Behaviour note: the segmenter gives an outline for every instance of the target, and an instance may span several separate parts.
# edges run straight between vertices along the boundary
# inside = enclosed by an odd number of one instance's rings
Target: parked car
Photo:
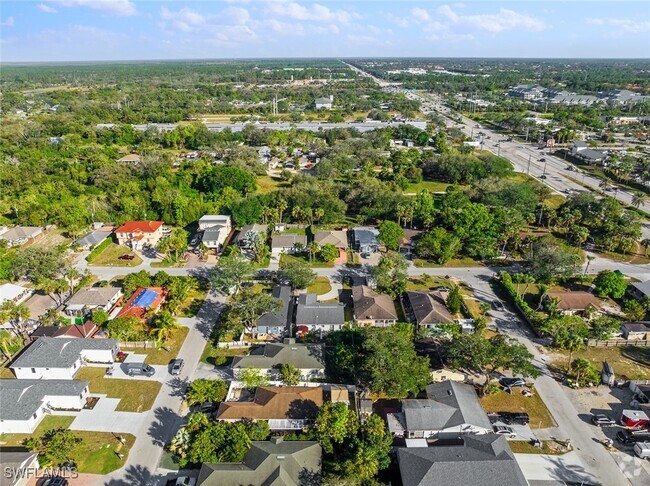
[[[184,364],[184,360],[182,359],[175,359],[171,361],[170,373],[173,375],[179,375],[181,372],[183,368]]]
[[[547,176],[545,175],[541,175],[540,178],[541,179],[545,180],[546,178],[547,180]]]
[[[642,459],[650,459],[650,442],[639,442],[634,445],[634,452],[636,456]]]
[[[494,309],[498,311],[503,311],[504,309],[504,307],[501,301],[497,300],[494,300],[492,303],[493,310]]]
[[[603,427],[604,426],[608,426],[615,425],[615,421],[610,418],[605,414],[593,414],[591,418],[592,423],[597,426]]]
[[[43,481],[37,484],[40,486],[67,486],[70,484],[69,483],[68,479],[61,477],[51,477],[43,480]]]
[[[171,479],[167,481],[166,486],[193,486],[197,484],[197,479],[193,477],[185,476],[180,477]]]
[[[118,259],[122,260],[126,260],[130,261],[134,259],[135,258],[134,255],[126,254],[124,254],[118,257]]]
[[[618,441],[624,444],[633,444],[639,442],[646,442],[650,441],[650,431],[639,431],[621,430],[615,435]]]
[[[492,412],[488,413],[488,417],[491,423],[501,422],[507,425],[517,424],[518,425],[526,425],[530,422],[529,415],[526,413],[500,412]]]
[[[150,377],[155,374],[155,369],[149,365],[145,363],[126,363],[126,373],[130,376],[145,376]]]
[[[197,407],[195,411],[201,412],[207,414],[214,412],[218,409],[217,405],[211,402],[204,402],[204,403]]]
[[[503,387],[508,388],[519,387],[524,386],[526,385],[526,381],[522,378],[514,378],[502,377],[499,381],[499,382]]]
[[[496,434],[508,436],[508,437],[513,439],[517,437],[517,435],[511,427],[506,425],[493,425],[493,430]]]

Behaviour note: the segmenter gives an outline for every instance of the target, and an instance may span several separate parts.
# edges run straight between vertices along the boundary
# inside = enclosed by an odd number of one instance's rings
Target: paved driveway
[[[106,376],[106,378],[132,380],[136,379],[140,380],[165,382],[171,375],[169,373],[169,365],[150,365],[155,370],[155,374],[150,377],[139,375],[132,377],[127,374],[127,365],[130,363],[144,363],[145,361],[146,355],[129,353],[123,363],[115,363],[112,365],[113,373],[111,376]]]
[[[525,477],[529,481],[559,481],[579,484],[584,481],[590,484],[601,484],[598,480],[585,471],[580,460],[575,452],[570,452],[560,456],[536,454],[515,454],[515,457]]]
[[[81,410],[71,425],[69,429],[76,430],[123,433],[133,433],[133,431],[139,430],[147,416],[147,412],[128,412],[114,411],[121,399],[108,398],[104,395],[91,395],[94,396],[100,396],[100,398],[92,410]]]

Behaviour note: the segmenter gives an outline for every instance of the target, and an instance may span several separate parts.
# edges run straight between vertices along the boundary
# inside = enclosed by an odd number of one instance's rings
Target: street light
[[[500,156],[500,147],[501,147],[500,143],[495,144],[495,148],[496,146],[498,150],[497,156]]]
[[[545,177],[546,176],[547,160],[546,158],[543,158],[539,159],[539,162],[543,162],[544,164],[543,176]]]

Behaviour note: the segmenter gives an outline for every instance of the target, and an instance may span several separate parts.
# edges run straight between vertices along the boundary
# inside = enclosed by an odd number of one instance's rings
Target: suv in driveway
[[[493,425],[493,432],[499,435],[504,435],[512,439],[516,438],[518,436],[517,435],[512,428],[506,425]]]
[[[601,414],[593,414],[591,418],[591,421],[594,425],[602,427],[603,426],[610,426],[615,425],[615,421],[610,418],[605,414],[599,413]]]
[[[126,373],[130,376],[145,376],[150,377],[155,374],[155,369],[149,365],[145,363],[126,363]]]
[[[498,412],[494,413],[488,413],[488,417],[491,423],[501,422],[507,425],[528,425],[530,420],[528,413],[504,412]]]
[[[633,444],[639,442],[646,442],[650,441],[650,431],[645,430],[643,431],[639,431],[621,430],[615,435],[618,441],[624,444]]]

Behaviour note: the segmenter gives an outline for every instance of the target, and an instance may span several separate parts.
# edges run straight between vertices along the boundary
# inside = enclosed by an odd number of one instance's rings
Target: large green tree
[[[378,227],[379,233],[378,240],[383,243],[388,249],[396,251],[399,247],[400,241],[404,236],[404,231],[401,226],[392,221],[386,220],[380,223]]]
[[[252,262],[242,255],[238,253],[233,253],[227,256],[222,256],[219,261],[217,266],[212,270],[210,276],[213,287],[222,292],[228,294],[238,293],[241,289],[243,283],[251,278],[254,268]]]
[[[623,296],[627,288],[627,283],[624,276],[620,273],[615,272],[611,270],[604,270],[599,272],[593,282],[596,294],[601,297],[608,297],[619,298]]]
[[[221,380],[217,379],[196,379],[189,384],[186,394],[186,399],[189,406],[206,402],[210,402],[214,403],[221,402],[225,399],[228,389],[228,384]]]
[[[302,261],[295,259],[288,260],[282,260],[281,263],[280,268],[284,276],[291,284],[292,288],[297,289],[305,289],[313,282],[316,276],[315,272],[309,268],[308,264]]]

